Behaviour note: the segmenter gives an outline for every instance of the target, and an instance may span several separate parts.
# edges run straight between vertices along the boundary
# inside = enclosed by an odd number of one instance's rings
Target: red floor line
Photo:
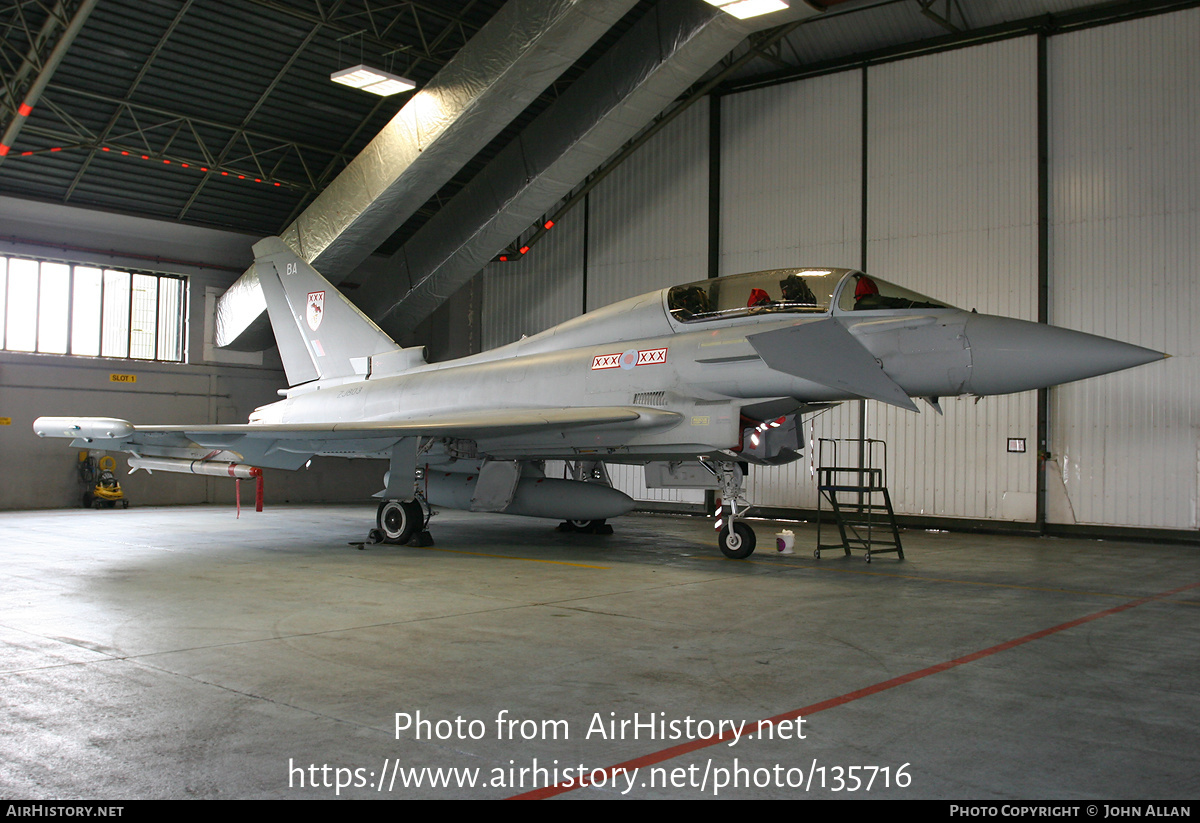
[[[873,685],[750,724],[748,728],[757,730],[761,724],[776,723],[814,714],[991,656],[1072,628],[1195,588],[1200,586],[1198,581],[1159,594],[1143,597],[947,661],[902,675]],[[617,764],[601,771],[606,782],[611,782],[615,774],[657,764],[673,758],[727,741],[735,737],[730,731],[723,735],[693,740]],[[585,787],[586,783],[577,779],[570,785],[559,784],[529,791],[507,798],[513,800],[530,799],[544,799]]]

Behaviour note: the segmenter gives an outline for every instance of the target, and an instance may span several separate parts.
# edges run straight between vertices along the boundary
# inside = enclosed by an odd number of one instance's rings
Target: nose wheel
[[[723,526],[719,533],[718,543],[721,551],[725,556],[731,559],[743,559],[749,557],[754,551],[756,544],[755,534],[751,527],[741,521]]]
[[[715,526],[718,530],[718,545],[722,553],[729,559],[743,559],[748,557],[754,552],[756,544],[755,533],[751,527],[739,519],[751,507],[744,495],[744,477],[741,465],[726,461],[710,468],[721,483],[722,504],[717,508]]]

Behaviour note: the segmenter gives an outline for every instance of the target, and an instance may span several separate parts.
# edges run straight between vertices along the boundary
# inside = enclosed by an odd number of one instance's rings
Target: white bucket
[[[785,555],[790,555],[794,554],[794,533],[789,530],[785,530],[776,534],[776,541],[777,553]]]

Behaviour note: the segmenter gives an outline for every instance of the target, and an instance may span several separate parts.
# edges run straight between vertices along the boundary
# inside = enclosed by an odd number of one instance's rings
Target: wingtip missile
[[[134,426],[128,421],[116,418],[94,417],[77,418],[61,417],[39,417],[34,421],[33,430],[38,437],[53,437],[79,439],[88,441],[99,440],[120,440],[130,437],[134,432]]]

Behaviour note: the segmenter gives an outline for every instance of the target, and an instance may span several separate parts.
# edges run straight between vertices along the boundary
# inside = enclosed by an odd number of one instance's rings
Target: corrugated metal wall
[[[483,311],[481,340],[487,350],[536,333],[582,313],[584,257],[584,209],[577,208],[567,213],[521,260],[505,263],[491,263],[483,271]]]
[[[866,270],[964,308],[1025,319],[1037,319],[1037,98],[1036,39],[1028,37],[888,64],[869,70],[867,221]],[[902,513],[1029,521],[1036,517],[1036,393],[1014,396],[946,401],[941,419],[927,407],[918,415],[869,401],[867,434],[888,441],[893,505]],[[1026,454],[1007,453],[1007,437],[1026,437]]]
[[[800,265],[860,266],[862,135],[861,112],[862,71],[850,71],[802,82],[773,87],[722,98],[721,193],[721,275]]]
[[[591,194],[588,260],[588,310],[594,309],[631,296],[693,280],[703,279],[707,275],[708,155],[708,107],[702,102],[685,111],[596,187]]]
[[[1036,320],[1037,240],[1036,43],[1028,38],[871,68],[867,80],[867,270],[963,306]],[[801,264],[861,265],[862,121],[862,71],[853,71],[726,98],[723,103],[722,184],[722,273]],[[1028,520],[1035,518],[1035,454],[1007,454],[1007,436],[1023,436],[1032,445],[1037,430],[1033,393],[1021,397],[945,403],[946,417],[939,418],[927,408],[920,416],[868,401],[866,436],[887,440],[894,505],[903,513]],[[751,499],[766,505],[810,507],[817,502],[809,459],[802,464],[752,472]],[[857,436],[857,404],[848,404],[818,417],[807,436],[845,438]],[[842,444],[839,463],[854,462],[857,450]]]
[[[683,113],[601,183],[589,194],[586,299],[588,311],[624,298],[689,280],[704,278],[707,255],[708,140],[707,109],[702,103]],[[576,207],[517,263],[489,265],[484,273],[483,342],[489,348],[529,335],[582,313],[584,298],[584,208]],[[693,503],[703,502],[702,492],[645,489],[642,467],[613,466],[609,468],[613,485],[640,500]]]
[[[594,309],[625,298],[679,283],[705,278],[707,262],[708,168],[708,111],[703,102],[688,109],[597,186],[591,194],[588,258],[588,310]],[[636,499],[660,502],[703,503],[702,491],[645,489],[643,468],[615,465],[608,467],[613,485]]]
[[[1049,39],[1051,322],[1172,352],[1173,360],[1052,391],[1050,521],[1187,529],[1197,527],[1198,470],[1196,341],[1189,321],[1200,309],[1200,140],[1200,9],[1062,35]],[[1037,42],[1025,37],[867,68],[866,270],[966,308],[1026,319],[1037,318]],[[721,274],[799,264],[860,265],[862,241],[862,69],[722,98]],[[1005,398],[943,400],[944,418],[925,408],[919,416],[868,401],[866,435],[888,440],[892,496],[900,513],[1032,522],[1036,515],[1036,396],[1027,393]],[[662,132],[592,193],[587,257],[588,309],[629,295],[704,276],[707,232],[707,110],[698,105]],[[810,507],[816,503],[809,454],[801,464],[752,473],[749,496],[762,505]],[[484,333],[490,344],[516,337],[515,315],[532,330],[579,311],[578,264],[563,264],[576,299],[537,315],[528,292],[484,309],[503,334]],[[805,438],[857,436],[858,404],[845,404],[804,425]],[[644,497],[639,474],[617,471],[617,484]],[[1026,454],[1007,453],[1008,437],[1025,438]]]
[[[777,86],[723,98],[721,114],[721,275],[791,266],[861,266],[862,120],[862,71],[850,71],[799,83]],[[816,508],[817,495],[808,454],[803,461],[780,467],[752,467],[747,485],[748,498],[761,506]],[[849,438],[857,434],[857,404],[843,404],[805,424],[804,438]]]
[[[1098,333],[1172,353],[1168,361],[1056,389],[1052,392],[1050,518],[1054,521],[1186,529],[1197,528],[1197,443],[1200,373],[1197,357],[1200,307],[1200,12],[1194,9],[1056,37],[1050,41],[1051,167],[1051,323]]]

